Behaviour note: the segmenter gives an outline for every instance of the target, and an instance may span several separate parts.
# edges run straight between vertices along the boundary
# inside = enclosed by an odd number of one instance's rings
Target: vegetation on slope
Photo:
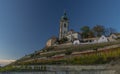
[[[64,46],[50,47],[45,48],[42,50],[40,51],[43,53],[39,53],[39,51],[29,55],[29,57],[23,58],[18,60],[18,62],[19,62],[31,59],[44,58],[42,57],[50,58],[55,55],[64,54],[76,52],[80,52],[88,50],[96,50],[100,48],[104,48],[104,47],[113,45],[120,44],[120,41],[118,41],[116,42],[102,43],[92,44],[80,45],[76,45]]]
[[[42,51],[41,49],[42,53],[38,53],[40,52],[38,51],[32,54],[31,53],[29,58],[25,57],[11,64],[10,65],[3,68],[0,68],[0,71],[18,71],[20,70],[21,72],[21,68],[16,68],[13,66],[18,65],[22,66],[33,65],[55,65],[59,64],[64,65],[89,65],[104,64],[108,63],[115,60],[120,59],[120,47],[114,48],[110,48],[106,50],[106,49],[102,51],[98,51],[97,49],[99,48],[103,48],[104,47],[113,45],[120,44],[120,41],[116,42],[104,43],[95,44],[83,45],[78,45],[72,46],[74,45],[67,47],[50,47],[50,50],[49,51],[45,51],[45,49],[49,49],[48,48],[44,48],[44,52],[43,49]],[[83,54],[76,55],[72,55],[73,52],[80,52],[85,51],[87,50],[92,50],[95,52],[91,53],[92,52]],[[62,58],[52,58],[53,56],[58,55],[60,54],[64,54],[66,55]],[[43,58],[41,57],[46,57],[46,59],[37,59],[39,58]],[[56,49],[58,48],[59,50]],[[52,51],[55,50],[57,51]],[[29,68],[28,70],[30,70]]]
[[[37,60],[37,59],[32,61],[24,62],[19,63],[19,65],[24,65],[22,64],[27,65],[41,65],[45,64],[43,65],[49,64],[50,65],[55,64],[59,64],[74,65],[78,65],[76,64],[83,65],[88,65],[99,64],[103,64],[108,63],[113,60],[118,59],[120,58],[120,48],[113,48],[115,49],[111,49],[106,51],[98,52],[96,50],[96,53],[86,54],[79,56],[68,56],[67,58],[57,59],[51,59],[41,60]]]

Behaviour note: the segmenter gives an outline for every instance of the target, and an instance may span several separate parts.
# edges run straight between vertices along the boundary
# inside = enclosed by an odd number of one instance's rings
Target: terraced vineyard
[[[33,53],[25,56],[13,63],[12,63],[5,67],[1,69],[0,70],[1,71],[7,71],[5,70],[11,71],[11,70],[13,71],[17,69],[17,71],[21,70],[20,68],[12,67],[14,66],[18,66],[23,67],[21,66],[36,65],[95,65],[108,64],[115,61],[120,59],[120,41],[116,41],[118,42],[103,43],[95,44],[79,45],[62,46],[61,45],[59,46],[44,48],[42,50],[36,51]]]
[[[43,50],[35,52],[35,53],[29,55],[29,57],[23,58],[14,63],[15,64],[22,65],[20,64],[25,64],[29,65],[34,64],[32,65],[38,64],[36,65],[45,64],[82,64],[80,65],[87,64],[104,64],[109,62],[114,59],[119,57],[120,51],[120,41],[116,41],[118,42],[103,43],[95,44],[79,45],[73,45],[64,47],[62,46],[51,47],[45,48]],[[89,59],[89,63],[88,61]]]

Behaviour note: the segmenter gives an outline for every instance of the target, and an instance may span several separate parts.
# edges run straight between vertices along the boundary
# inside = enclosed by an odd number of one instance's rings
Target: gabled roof
[[[68,35],[75,34],[77,34],[75,33],[80,34],[79,32],[71,31],[70,31],[66,34]],[[70,34],[70,32],[71,32],[71,33]]]
[[[113,33],[114,35],[119,36],[120,36],[120,33]],[[112,35],[112,34],[111,33],[111,35]]]

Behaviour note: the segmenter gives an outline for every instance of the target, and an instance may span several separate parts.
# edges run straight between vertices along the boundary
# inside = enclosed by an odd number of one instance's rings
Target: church
[[[80,39],[81,37],[80,38],[80,33],[76,32],[73,30],[69,30],[69,20],[65,11],[64,14],[61,18],[60,21],[60,27],[59,31],[60,29],[59,34],[59,40],[65,37],[67,37],[69,41],[73,41],[75,39]]]
[[[75,31],[71,29],[70,31],[69,26],[69,19],[65,11],[64,14],[60,19],[59,30],[59,35],[57,39],[57,37],[53,37],[48,40],[46,44],[47,47],[52,46],[63,44],[63,45],[67,45],[71,44],[71,43],[75,45],[78,44],[87,44],[96,43],[100,43],[112,41],[117,41],[115,40],[120,39],[120,34],[119,33],[113,34],[112,34],[108,37],[107,37],[104,35],[103,35],[100,37],[90,38],[86,38],[86,39],[81,37],[81,33],[79,32],[75,32]],[[65,42],[62,40],[66,39],[66,41]],[[60,41],[63,41],[61,44]]]
[[[68,42],[71,42],[75,40],[80,40],[81,38],[81,36],[79,32],[75,32],[75,31],[71,29],[70,31],[69,28],[69,20],[65,11],[64,14],[60,19],[59,32],[59,38],[58,39],[60,40],[64,38],[67,38]],[[46,46],[50,46],[54,45],[57,39],[53,38],[51,38],[47,41]]]

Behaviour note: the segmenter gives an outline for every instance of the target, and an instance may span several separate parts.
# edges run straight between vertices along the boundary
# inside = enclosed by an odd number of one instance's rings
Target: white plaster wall
[[[108,42],[107,36],[106,38],[104,35],[100,37],[98,41],[98,43],[107,42]]]

